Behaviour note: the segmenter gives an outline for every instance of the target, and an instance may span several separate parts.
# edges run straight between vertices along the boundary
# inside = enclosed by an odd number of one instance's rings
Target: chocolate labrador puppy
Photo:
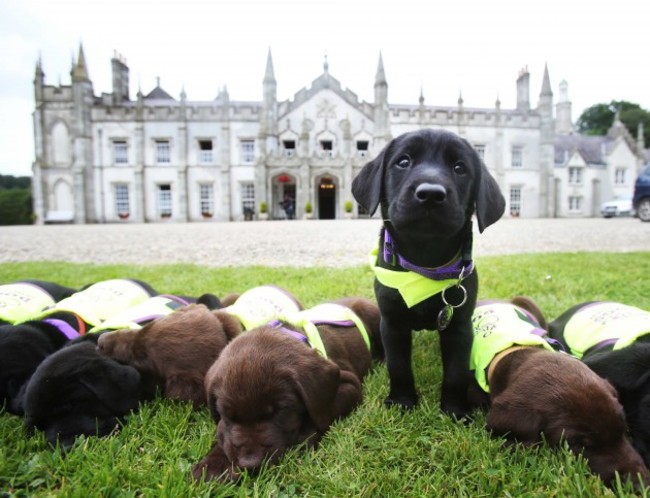
[[[189,401],[198,407],[206,404],[204,381],[205,374],[229,341],[244,331],[269,322],[282,312],[294,312],[300,310],[302,305],[287,291],[275,286],[257,286],[239,295],[230,294],[223,299],[224,309],[212,311],[199,304],[190,305],[151,323],[140,330],[120,330],[102,335],[97,342],[99,352],[116,360],[134,367],[143,374],[155,378],[161,386],[165,397],[183,401]]]
[[[242,470],[255,471],[266,461],[276,463],[289,447],[302,444],[313,448],[334,421],[348,415],[362,400],[362,380],[370,369],[372,358],[381,359],[382,355],[379,333],[379,310],[375,304],[365,298],[347,298],[336,303],[322,305],[240,335],[228,345],[206,375],[205,384],[209,407],[217,425],[216,440],[210,452],[193,469],[194,479],[211,478],[236,479]]]
[[[478,278],[472,260],[472,215],[476,215],[480,232],[498,220],[504,212],[505,201],[496,182],[470,144],[459,136],[443,130],[422,129],[401,135],[390,142],[375,159],[367,164],[353,180],[352,192],[359,204],[372,214],[380,207],[383,223],[376,257],[371,255],[375,274],[375,292],[381,313],[381,331],[390,383],[390,391],[385,403],[408,409],[415,407],[418,401],[411,363],[412,330],[439,330],[443,367],[441,407],[444,412],[457,417],[465,416],[469,409],[466,398],[468,383],[467,368],[472,341],[471,318],[477,296]]]
[[[639,485],[648,483],[648,472],[640,456],[627,438],[624,414],[613,387],[578,360],[563,352],[557,352],[552,348],[558,344],[547,336],[543,326],[534,316],[542,316],[534,302],[517,298],[517,304],[502,302],[478,303],[473,316],[475,332],[470,367],[475,374],[474,393],[481,391],[489,396],[487,426],[493,434],[528,445],[536,444],[544,440],[549,446],[558,447],[565,440],[572,451],[585,457],[591,469],[611,486],[617,472]]]
[[[623,405],[633,444],[643,457],[646,465],[650,465],[650,312],[636,307],[614,302],[599,302],[595,301],[578,304],[570,308],[549,324],[549,334],[564,343],[569,351],[584,362],[593,371],[613,384]]]

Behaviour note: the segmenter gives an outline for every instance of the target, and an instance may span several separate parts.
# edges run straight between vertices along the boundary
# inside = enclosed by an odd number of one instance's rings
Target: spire
[[[459,90],[458,105],[460,107],[462,107],[464,103],[464,101],[462,95],[462,90]]]
[[[272,56],[271,52],[271,48],[269,46],[268,52],[266,66],[265,74],[263,82],[266,83],[276,83],[274,72]]]
[[[85,57],[82,44],[80,42],[77,61],[73,68],[71,76],[73,82],[78,81],[89,81],[89,78],[86,64]]]
[[[425,99],[423,93],[423,89],[421,85],[419,100],[420,107],[421,106],[425,105],[424,104]]]
[[[375,86],[380,85],[386,85],[387,83],[384,69],[383,60],[381,52],[380,51],[378,65],[375,82]]]
[[[548,66],[546,63],[545,66],[542,86],[540,96],[551,96],[552,98],[553,94],[551,88],[550,79],[548,70]]]
[[[328,73],[329,68],[328,57],[327,59],[327,54],[324,55],[324,60],[323,67],[324,73]]]

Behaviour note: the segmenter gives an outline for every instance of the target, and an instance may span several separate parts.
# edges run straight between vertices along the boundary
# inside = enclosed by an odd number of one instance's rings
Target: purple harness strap
[[[436,280],[444,280],[464,278],[471,274],[474,268],[474,262],[470,259],[466,261],[461,257],[456,258],[451,264],[435,268],[428,268],[419,266],[412,263],[407,260],[397,252],[394,241],[389,231],[384,228],[382,230],[384,239],[383,250],[383,257],[385,262],[391,265],[397,265],[407,270],[412,271],[429,279]]]
[[[66,322],[59,319],[50,318],[48,319],[44,319],[43,322],[48,323],[52,325],[57,328],[60,332],[70,340],[74,339],[80,336],[79,332]]]
[[[309,345],[309,341],[308,341],[307,337],[294,330],[290,329],[286,327],[278,320],[274,320],[267,325],[277,330],[287,334],[294,338],[299,340],[305,343],[305,344]]]
[[[596,344],[588,349],[584,352],[583,357],[591,353],[595,352],[608,346],[611,346],[617,343],[619,339],[617,338],[609,338],[611,339],[606,339]]]

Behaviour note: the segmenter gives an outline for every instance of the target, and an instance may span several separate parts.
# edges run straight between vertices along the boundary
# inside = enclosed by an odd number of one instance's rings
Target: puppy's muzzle
[[[439,184],[431,183],[422,183],[415,188],[415,196],[416,200],[423,204],[434,205],[442,204],[447,199],[447,191],[445,187]]]

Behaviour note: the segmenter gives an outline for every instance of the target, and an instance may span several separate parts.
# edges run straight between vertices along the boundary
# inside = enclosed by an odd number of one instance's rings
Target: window
[[[296,154],[295,153],[296,144],[294,140],[285,140],[281,143],[283,143],[283,147],[285,154],[286,157],[292,157]]]
[[[513,146],[511,153],[512,153],[511,166],[514,168],[519,168],[523,167],[523,146]]]
[[[169,218],[172,214],[172,196],[171,185],[167,184],[158,185],[158,211],[160,216],[164,218]]]
[[[213,163],[213,140],[199,140],[199,162],[203,164]]]
[[[168,164],[171,162],[170,155],[170,142],[167,140],[156,140],[156,164]]]
[[[214,213],[214,189],[212,184],[200,184],[200,208],[201,214],[205,217],[211,217]]]
[[[330,140],[323,140],[320,142],[321,150],[324,154],[325,155],[331,157],[333,156],[333,142]]]
[[[623,167],[620,167],[615,169],[615,184],[618,185],[624,185],[628,182],[626,182],[627,173],[627,169]]]
[[[512,187],[510,190],[510,215],[514,217],[519,217],[521,213],[521,200],[522,202],[521,187]]]
[[[124,140],[113,140],[113,164],[118,165],[128,164],[128,151],[127,142]]]
[[[255,211],[255,191],[253,183],[242,183],[241,188],[242,210],[245,215],[248,211],[252,215]]]
[[[569,172],[569,184],[574,185],[581,185],[583,181],[582,176],[583,168],[579,167],[569,167],[568,174]]]
[[[362,157],[366,157],[368,153],[369,146],[369,142],[367,141],[357,141],[356,144],[357,151],[359,156]]]
[[[576,213],[580,213],[582,210],[582,197],[578,196],[570,196],[569,199],[569,212]]]
[[[241,154],[242,162],[249,164],[254,162],[255,156],[255,145],[253,140],[241,140]]]
[[[474,147],[475,151],[476,151],[480,158],[480,159],[484,161],[485,157],[485,150],[486,146],[483,144],[475,144]]]
[[[124,219],[128,218],[130,214],[129,189],[127,184],[116,184],[114,187],[114,193],[115,211],[120,219]]]

